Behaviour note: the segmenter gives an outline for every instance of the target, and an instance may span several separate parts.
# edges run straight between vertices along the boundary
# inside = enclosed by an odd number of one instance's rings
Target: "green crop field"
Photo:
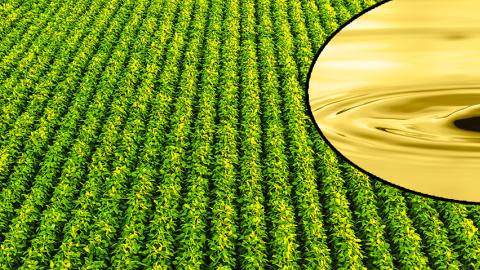
[[[376,3],[370,0],[0,0],[0,267],[7,269],[364,269],[480,269],[480,206],[440,201],[405,192],[364,175],[339,158],[322,140],[309,116],[305,100],[306,77],[316,52],[329,35],[350,18]]]

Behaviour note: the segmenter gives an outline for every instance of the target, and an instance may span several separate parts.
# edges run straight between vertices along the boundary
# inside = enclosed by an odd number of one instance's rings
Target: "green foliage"
[[[241,258],[241,265],[243,269],[254,269],[265,268],[267,263],[266,242],[267,237],[263,190],[261,183],[262,179],[262,171],[260,157],[262,149],[261,140],[262,136],[260,112],[260,94],[259,77],[257,65],[258,59],[256,47],[256,30],[255,5],[254,1],[243,1],[241,7],[241,45],[243,49],[240,56],[240,63],[243,68],[244,74],[240,80],[241,90],[239,99],[240,107],[240,125],[239,132],[242,139],[240,149],[240,173],[239,196],[238,200],[240,219],[240,233],[239,237]]]
[[[412,223],[412,220],[408,217],[406,201],[399,190],[376,181],[374,184],[375,190],[378,199],[377,202],[378,207],[381,208],[381,214],[384,218],[387,233],[392,242],[392,254],[398,265],[405,269],[430,269],[428,263],[428,259],[425,255],[422,249],[422,240]]]
[[[344,164],[343,168],[346,174],[345,185],[352,204],[354,215],[354,224],[358,229],[360,233],[361,241],[365,254],[365,267],[375,269],[394,269],[393,261],[390,246],[386,239],[385,224],[381,218],[377,207],[375,203],[378,199],[373,190],[371,184],[371,180],[365,175],[361,173],[349,165]]]
[[[239,125],[238,110],[239,86],[240,82],[238,71],[240,40],[240,23],[239,0],[231,0],[224,4],[225,12],[222,24],[223,29],[220,65],[218,95],[218,107],[217,111],[218,121],[215,132],[214,165],[212,178],[213,182],[212,199],[211,226],[210,231],[211,237],[208,241],[208,248],[207,252],[210,260],[210,269],[235,269],[239,263],[236,255],[236,251],[238,247],[237,240],[239,236],[238,219],[238,211],[236,201],[238,180],[238,133]]]
[[[390,269],[480,269],[479,235],[480,207],[442,202],[406,193],[366,176],[338,158],[320,137],[307,113],[304,87],[310,65],[317,50],[340,25],[378,0],[138,0],[61,0],[43,1],[0,0],[0,173],[0,269]]]
[[[175,264],[178,268],[189,269],[197,269],[203,266],[206,258],[206,244],[207,238],[206,231],[208,227],[207,219],[209,214],[209,183],[212,174],[213,158],[212,154],[213,148],[213,140],[215,128],[215,107],[217,100],[216,88],[218,87],[221,37],[223,9],[223,1],[212,1],[207,26],[202,68],[198,88],[197,114],[192,136],[190,158],[185,161],[188,166],[185,185],[185,197],[179,215],[181,222],[177,239],[178,245],[176,252]]]
[[[480,267],[480,243],[478,235],[478,229],[472,220],[467,217],[468,211],[466,206],[449,202],[437,202],[432,204],[436,205],[438,210],[442,214],[441,218],[448,228],[449,238],[453,243],[454,250],[458,252],[460,260],[463,264],[466,267],[474,269]]]
[[[425,198],[411,194],[407,195],[410,205],[412,219],[428,246],[426,250],[433,262],[433,268],[438,269],[461,269],[462,267],[458,259],[458,255],[455,251],[452,244],[449,240],[447,235],[447,231],[442,221],[440,220],[438,212],[431,205],[432,199]]]
[[[176,227],[180,213],[180,206],[181,190],[185,171],[186,149],[189,144],[189,134],[193,111],[193,100],[196,96],[196,81],[201,49],[204,34],[206,19],[205,14],[209,4],[205,1],[199,1],[192,8],[197,11],[189,27],[188,36],[190,41],[186,46],[185,57],[178,87],[181,91],[173,107],[170,129],[167,136],[163,154],[163,161],[160,167],[160,182],[157,188],[157,197],[154,201],[155,210],[149,225],[148,244],[143,252],[145,267],[154,269],[171,267],[174,258],[175,236]],[[167,59],[166,65],[171,63],[172,67],[179,66],[178,61]],[[177,74],[167,69],[170,75]]]

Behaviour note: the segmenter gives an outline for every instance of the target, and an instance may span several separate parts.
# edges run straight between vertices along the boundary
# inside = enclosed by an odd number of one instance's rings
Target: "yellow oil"
[[[414,191],[445,198],[466,201],[480,202],[480,1],[474,0],[392,0],[364,14],[346,26],[325,46],[315,63],[309,82],[309,101],[315,120],[323,135],[341,154],[364,170],[387,181]]]

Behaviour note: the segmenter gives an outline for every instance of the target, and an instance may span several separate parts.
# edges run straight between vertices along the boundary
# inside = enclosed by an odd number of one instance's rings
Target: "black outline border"
[[[311,64],[307,75],[306,86],[306,104],[310,118],[315,126],[316,130],[331,149],[333,149],[336,154],[342,158],[352,166],[356,169],[369,176],[369,177],[382,182],[392,187],[399,189],[403,191],[430,198],[443,201],[465,204],[470,205],[480,205],[480,201],[476,202],[452,199],[427,194],[409,189],[390,182],[383,179],[361,168],[347,158],[334,147],[330,142],[324,135],[318,126],[315,119],[310,105],[309,90],[309,86],[311,74],[319,56],[324,49],[335,36],[348,25],[355,20],[366,13],[386,3],[393,1],[394,0],[386,0],[377,3],[370,7],[357,14],[351,18],[335,30],[323,43],[316,53]]]

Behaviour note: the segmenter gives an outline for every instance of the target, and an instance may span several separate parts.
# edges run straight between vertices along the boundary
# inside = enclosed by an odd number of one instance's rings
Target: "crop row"
[[[196,121],[194,121],[190,147],[190,158],[186,161],[189,165],[185,173],[185,197],[179,213],[179,218],[182,222],[179,226],[178,232],[175,265],[185,269],[196,269],[204,265],[206,257],[206,246],[207,238],[206,231],[209,225],[207,221],[209,213],[209,191],[213,162],[213,142],[215,126],[217,94],[220,54],[222,23],[224,5],[222,1],[214,0],[209,7],[208,22],[205,35],[202,69],[197,87],[198,91]]]
[[[54,85],[51,81],[49,87],[41,87],[52,91],[57,90],[54,97],[48,101],[47,107],[44,111],[43,116],[38,120],[26,113],[22,115],[18,121],[18,126],[14,126],[9,132],[10,136],[6,141],[6,144],[2,146],[2,150],[6,155],[5,161],[0,168],[4,169],[3,179],[9,177],[8,185],[0,192],[0,200],[5,206],[0,212],[0,229],[2,232],[5,228],[5,224],[9,219],[8,213],[13,212],[13,207],[20,198],[21,194],[28,190],[29,184],[28,180],[33,176],[39,158],[43,152],[49,138],[49,133],[55,132],[55,127],[59,124],[64,111],[72,93],[72,84],[74,78],[78,78],[77,69],[87,63],[88,57],[76,57],[70,66],[68,75],[66,80]],[[29,134],[25,128],[26,122],[32,125],[36,122],[39,124],[38,128]],[[86,50],[91,50],[95,42],[90,43],[86,43]],[[13,166],[8,165],[15,162],[16,164],[10,176],[8,169]],[[16,161],[14,157],[18,153],[22,154]]]

